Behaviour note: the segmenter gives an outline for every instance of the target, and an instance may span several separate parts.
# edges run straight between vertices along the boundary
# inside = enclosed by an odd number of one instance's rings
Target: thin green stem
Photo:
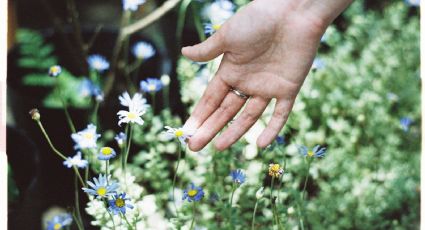
[[[229,201],[230,207],[231,209],[232,206],[234,193],[236,189],[235,183],[233,183],[232,186],[232,191],[231,196]]]
[[[106,170],[105,168],[106,173],[106,177],[107,185],[109,185],[108,177],[109,175],[109,160],[106,160],[105,164],[107,164],[105,166]]]
[[[152,101],[152,112],[153,116],[155,114],[156,106],[156,102],[155,98],[156,100],[155,95],[156,97],[155,92],[151,92],[150,94]]]
[[[196,202],[193,202],[193,206],[192,219],[190,227],[190,230],[192,230],[194,225],[195,220],[196,206]]]
[[[115,230],[116,228],[113,216],[110,212],[107,206],[107,202],[105,200],[104,204],[105,202],[105,206],[107,213],[108,213],[111,220],[113,224],[113,229]]]
[[[253,213],[252,218],[251,226],[251,230],[254,230],[255,228],[255,219],[258,203],[258,199],[255,204]]]
[[[97,115],[99,108],[100,102],[96,100],[95,106],[91,117],[92,123],[96,126],[97,126],[98,120]]]
[[[83,187],[86,186],[79,172],[77,167],[75,166],[73,166],[73,169],[76,175],[80,181],[80,182]]]
[[[130,229],[134,229],[132,225],[130,223],[125,215],[126,214],[121,213],[122,217],[125,221]]]
[[[308,158],[307,160],[308,163],[307,168],[306,177],[304,183],[302,194],[302,201],[304,201],[306,190],[307,185],[309,177],[309,173],[311,162]]]
[[[50,139],[48,135],[41,122],[41,121],[37,120],[39,121],[36,121],[39,127],[48,143],[52,150],[60,157],[64,160],[68,159],[59,151],[55,148]]]
[[[129,124],[129,131],[128,142],[126,152],[124,158],[124,175],[126,179],[126,172],[127,164],[129,153],[131,146],[133,132],[133,128],[131,124]]]
[[[58,79],[56,79],[55,86],[57,89],[59,93],[59,97],[62,103],[64,112],[67,120],[67,122],[72,132],[72,133],[76,133],[76,131],[75,126],[69,113],[67,104],[65,98],[64,98],[61,90],[59,86]]]
[[[82,222],[82,219],[80,211],[79,199],[79,195],[78,180],[77,176],[75,176],[74,184],[75,194],[75,202],[76,218],[76,223],[79,230],[84,229]]]
[[[73,218],[75,221],[77,225],[77,228],[80,230],[84,230],[84,229],[78,222],[78,218],[75,212],[75,209],[72,213]]]
[[[177,218],[178,216],[178,210],[175,199],[175,185],[178,173],[178,170],[181,158],[181,144],[177,142],[178,148],[178,158],[173,179],[172,188],[172,197],[174,206],[175,208]]]
[[[273,194],[273,190],[275,178],[273,175],[271,182],[270,195],[270,201],[272,209],[273,215],[273,219],[274,219],[273,221],[276,226],[277,226],[276,216],[275,207],[274,209]]]

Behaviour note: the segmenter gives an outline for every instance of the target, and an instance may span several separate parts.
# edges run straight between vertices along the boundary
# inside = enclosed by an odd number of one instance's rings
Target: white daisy
[[[138,93],[135,93],[132,98],[130,96],[128,92],[124,92],[123,94],[119,96],[120,104],[123,106],[130,107],[128,108],[133,107],[140,108],[141,110],[145,110],[149,105],[147,104],[147,100],[144,98],[143,98],[142,94]]]
[[[169,126],[166,126],[163,128],[168,129],[164,132],[166,133],[168,138],[176,138],[180,141],[182,145],[186,145],[187,143],[187,139],[191,137],[194,133],[194,130],[191,130],[183,127],[179,128],[173,128]]]
[[[74,166],[78,167],[79,168],[83,168],[87,167],[89,161],[82,159],[81,154],[81,152],[77,152],[77,154],[75,156],[71,157],[67,157],[67,161],[66,159],[63,163],[66,167],[70,168]]]
[[[118,115],[120,120],[119,119],[118,125],[121,126],[121,123],[136,123],[140,125],[143,125],[144,121],[142,120],[140,116],[142,116],[145,112],[145,110],[139,107],[134,106],[130,106],[129,109],[129,111],[124,110],[120,110],[117,114]]]
[[[72,134],[71,137],[74,141],[77,144],[73,147],[76,149],[96,148],[97,146],[96,142],[97,140],[101,135],[96,133],[96,126],[92,124],[89,124],[86,129],[82,130],[77,133]]]

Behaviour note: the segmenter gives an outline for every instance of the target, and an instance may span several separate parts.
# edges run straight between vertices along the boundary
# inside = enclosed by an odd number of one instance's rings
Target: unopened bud
[[[160,79],[162,83],[164,86],[168,86],[169,85],[171,80],[169,75],[165,74],[163,75],[162,75]]]
[[[261,187],[256,193],[256,198],[259,199],[263,198],[264,194],[264,187]]]
[[[32,119],[36,121],[39,121],[41,116],[38,109],[34,108],[35,109],[30,110],[29,114],[30,114]]]

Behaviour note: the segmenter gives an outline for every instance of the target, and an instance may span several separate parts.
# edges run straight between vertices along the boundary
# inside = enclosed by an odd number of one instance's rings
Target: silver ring
[[[234,88],[231,88],[230,91],[231,91],[241,98],[244,99],[248,99],[249,97],[249,96],[238,90]]]

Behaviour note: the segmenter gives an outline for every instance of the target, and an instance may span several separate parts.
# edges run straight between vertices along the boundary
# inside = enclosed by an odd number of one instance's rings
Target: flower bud
[[[170,76],[166,74],[165,74],[163,75],[162,75],[160,79],[162,83],[164,86],[168,86],[170,83]]]
[[[264,187],[261,187],[256,193],[256,198],[259,199],[263,198],[264,194]]]
[[[38,109],[34,108],[35,109],[30,110],[29,115],[30,113],[31,118],[36,121],[39,121],[41,116]]]

